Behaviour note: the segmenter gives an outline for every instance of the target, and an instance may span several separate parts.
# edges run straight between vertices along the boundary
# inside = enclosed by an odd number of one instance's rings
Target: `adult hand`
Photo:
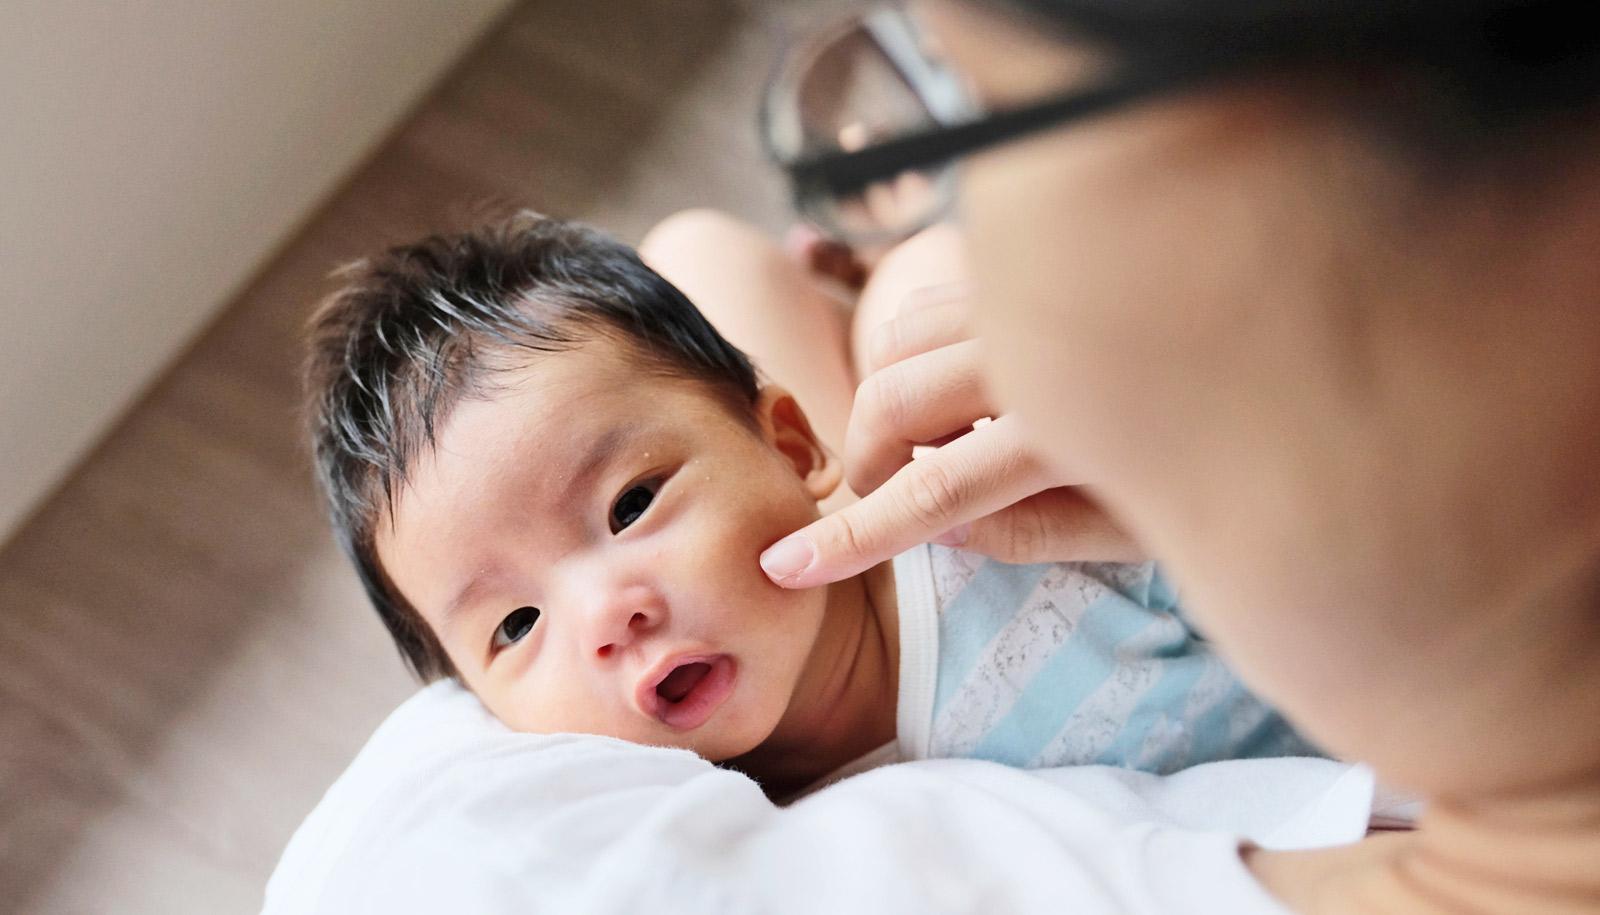
[[[1141,558],[1136,546],[1074,482],[1051,470],[1024,442],[1014,417],[997,415],[982,383],[978,348],[965,323],[965,302],[950,297],[927,296],[875,331],[869,349],[872,372],[858,389],[847,432],[845,463],[847,479],[862,500],[787,536],[762,554],[761,564],[774,583],[791,588],[811,587],[847,578],[918,544],[934,540],[1008,562],[1126,560]],[[913,459],[913,447],[924,443],[940,446]]]

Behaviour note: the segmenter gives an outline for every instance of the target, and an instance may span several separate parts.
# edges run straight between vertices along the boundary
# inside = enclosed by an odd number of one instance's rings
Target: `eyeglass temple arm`
[[[1113,110],[1135,100],[1199,78],[1204,70],[1193,67],[1152,67],[1091,88],[1079,90],[1024,107],[1002,111],[985,118],[953,126],[937,126],[855,151],[834,151],[800,156],[784,166],[799,193],[844,196],[907,171],[930,168],[953,160],[978,149]]]

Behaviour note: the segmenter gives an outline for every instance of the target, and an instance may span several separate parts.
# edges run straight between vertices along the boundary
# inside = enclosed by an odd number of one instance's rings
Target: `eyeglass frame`
[[[827,217],[821,201],[836,199],[906,173],[946,165],[980,150],[1120,109],[1160,94],[1184,91],[1267,62],[1278,54],[1263,54],[1261,48],[1217,47],[1210,53],[1146,55],[1121,65],[1109,76],[1092,85],[1057,93],[1023,106],[988,113],[972,121],[938,124],[855,150],[837,150],[787,157],[776,150],[771,112],[783,82],[776,76],[769,82],[762,111],[762,136],[770,158],[788,175],[795,209],[838,234],[849,234]],[[914,83],[910,89],[930,111],[937,105]],[[924,227],[927,222],[886,233],[900,236]],[[941,207],[928,221],[935,221],[943,211]],[[791,57],[800,50],[794,47],[785,56]]]

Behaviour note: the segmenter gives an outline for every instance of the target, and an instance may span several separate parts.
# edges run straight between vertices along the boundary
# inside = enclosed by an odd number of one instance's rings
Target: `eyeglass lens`
[[[963,119],[972,108],[958,79],[939,63],[912,22],[902,11],[890,8],[865,15],[819,42],[792,88],[801,151],[808,155],[836,151],[849,152],[918,130]],[[906,171],[847,196],[803,201],[811,216],[825,228],[850,239],[885,238],[904,234],[931,223],[943,213],[951,194],[951,166]]]

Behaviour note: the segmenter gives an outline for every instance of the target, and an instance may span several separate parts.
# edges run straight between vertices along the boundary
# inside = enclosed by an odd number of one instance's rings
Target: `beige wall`
[[[0,537],[1,541],[263,259],[469,44],[510,0],[8,0],[0,4]]]

